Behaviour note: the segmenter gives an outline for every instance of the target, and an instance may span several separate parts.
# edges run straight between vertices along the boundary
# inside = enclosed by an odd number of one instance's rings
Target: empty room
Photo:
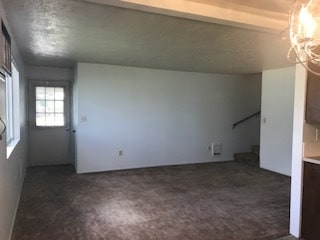
[[[259,1],[184,0],[170,1],[128,0],[124,1],[102,0],[0,0],[1,33],[0,58],[0,240],[75,239],[146,240],[150,239],[223,240],[320,239],[319,223],[320,195],[316,190],[320,182],[320,145],[319,141],[320,111],[320,73],[317,37],[320,32],[320,12],[316,7],[320,1],[267,0]]]

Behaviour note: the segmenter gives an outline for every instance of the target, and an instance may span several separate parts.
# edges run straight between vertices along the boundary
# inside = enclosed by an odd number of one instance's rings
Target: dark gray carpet
[[[288,236],[283,237],[276,239],[279,240],[296,240],[298,239],[290,235]],[[301,240],[302,240],[302,239],[301,238]]]
[[[288,235],[289,211],[290,178],[235,162],[202,164],[130,170],[90,174],[75,175],[71,166],[46,167],[32,168],[28,169],[16,220],[13,236],[13,240],[36,239],[70,240],[74,239],[141,240],[153,239],[160,240],[226,240],[275,239],[279,237]]]

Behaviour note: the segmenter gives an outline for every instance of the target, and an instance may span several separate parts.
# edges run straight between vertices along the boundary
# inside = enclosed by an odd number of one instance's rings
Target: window
[[[19,72],[13,60],[11,66],[12,71],[12,75],[10,76],[6,73],[6,114],[7,130],[6,134],[7,148],[7,159],[20,139],[20,96],[19,81],[20,77],[19,76]]]
[[[36,106],[36,127],[48,127],[63,126],[65,125],[64,108],[64,87],[53,87],[35,86]]]
[[[7,129],[6,133],[7,139],[7,144],[8,144],[12,141],[14,136],[13,135],[13,82],[11,77],[7,75],[6,78],[6,107],[7,125]]]
[[[11,39],[6,27],[3,22],[1,22],[2,38],[2,53],[3,57],[2,62],[2,66],[6,71],[7,73],[11,74],[12,70],[11,57]]]

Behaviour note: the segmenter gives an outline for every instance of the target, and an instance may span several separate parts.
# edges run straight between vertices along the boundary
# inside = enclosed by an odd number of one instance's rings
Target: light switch
[[[80,122],[82,123],[86,123],[87,121],[87,116],[83,115],[84,116],[80,116]]]

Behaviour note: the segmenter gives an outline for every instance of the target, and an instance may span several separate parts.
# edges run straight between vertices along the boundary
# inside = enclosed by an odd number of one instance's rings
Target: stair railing
[[[261,111],[259,111],[255,113],[247,117],[246,117],[239,121],[233,124],[233,129],[237,128],[235,127],[242,123],[254,117],[258,117],[261,113]]]

